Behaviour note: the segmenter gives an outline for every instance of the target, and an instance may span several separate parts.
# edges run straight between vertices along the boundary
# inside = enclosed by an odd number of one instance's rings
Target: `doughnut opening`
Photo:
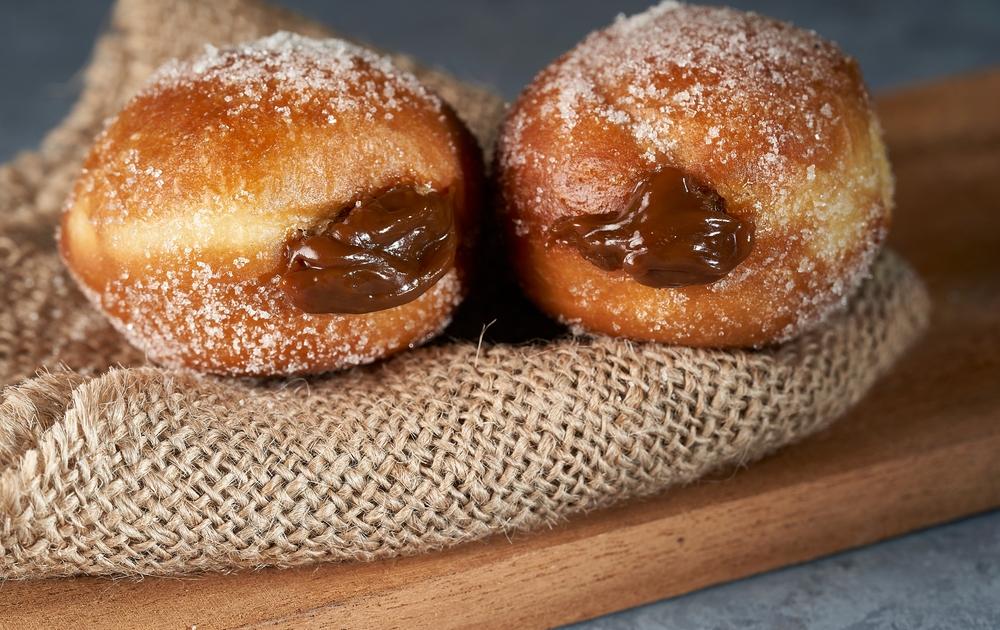
[[[306,313],[360,314],[388,309],[413,301],[427,290],[453,266],[457,245],[453,204],[449,195],[436,192],[423,193],[410,186],[400,186],[340,210],[321,230],[313,233],[299,233],[286,244],[287,267],[282,278],[282,288],[293,304]]]
[[[712,283],[727,275],[748,256],[753,247],[754,226],[727,213],[725,200],[712,187],[676,167],[662,167],[638,183],[624,209],[604,213],[562,218],[555,222],[550,231],[550,240],[574,248],[590,263],[606,271],[622,270],[638,282],[649,287],[663,288]]]

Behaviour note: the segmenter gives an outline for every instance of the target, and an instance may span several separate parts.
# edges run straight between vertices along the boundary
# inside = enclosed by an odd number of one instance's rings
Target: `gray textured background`
[[[714,629],[885,628],[1000,629],[1000,513],[993,513],[810,563],[731,583],[587,622],[579,628],[710,628]],[[383,48],[408,52],[427,63],[446,68],[461,78],[491,85],[511,99],[537,71],[591,30],[609,22],[617,13],[638,11],[649,5],[643,0],[506,1],[384,0],[325,2],[318,0],[283,0],[283,4]],[[955,0],[945,3],[928,0],[852,0],[841,2],[796,2],[792,0],[764,0],[729,4],[782,18],[821,32],[858,58],[874,91],[1000,63],[1000,0]],[[37,144],[45,132],[65,115],[78,90],[77,72],[86,61],[94,37],[106,22],[110,1],[51,0],[44,2],[0,2],[0,161]]]

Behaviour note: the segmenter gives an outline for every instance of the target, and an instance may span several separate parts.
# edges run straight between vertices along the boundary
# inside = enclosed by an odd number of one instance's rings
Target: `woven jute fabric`
[[[376,365],[310,379],[233,380],[153,367],[119,337],[72,286],[54,251],[53,230],[61,203],[91,140],[105,117],[112,114],[162,60],[196,53],[206,41],[219,45],[258,37],[281,28],[318,36],[324,30],[291,15],[244,1],[128,0],[116,6],[109,32],[98,41],[77,107],[36,153],[24,155],[0,170],[0,383],[7,385],[0,401],[0,577],[16,578],[82,574],[169,574],[388,556],[438,548],[512,529],[550,525],[580,512],[690,481],[721,467],[742,465],[826,426],[858,400],[917,336],[927,321],[928,299],[918,279],[898,258],[886,252],[849,306],[816,331],[783,346],[761,351],[711,351],[571,336],[540,317],[501,278],[489,278],[441,341]],[[502,107],[492,94],[397,58],[452,103],[487,147]]]

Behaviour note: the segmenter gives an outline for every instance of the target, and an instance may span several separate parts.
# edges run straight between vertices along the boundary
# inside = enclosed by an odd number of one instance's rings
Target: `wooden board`
[[[549,531],[496,538],[435,554],[369,564],[333,565],[184,579],[109,580],[101,579],[50,580],[0,584],[0,626],[49,627],[350,627],[549,626],[579,620],[813,558],[1000,506],[1000,115],[1000,70],[897,92],[879,100],[898,180],[898,210],[892,241],[926,279],[936,302],[931,332],[854,412],[824,433],[738,473],[569,521]]]

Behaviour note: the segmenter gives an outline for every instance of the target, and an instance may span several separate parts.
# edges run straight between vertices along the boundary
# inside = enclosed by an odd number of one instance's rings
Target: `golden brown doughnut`
[[[478,147],[452,111],[413,77],[372,52],[339,40],[316,40],[282,32],[230,50],[209,49],[194,61],[168,63],[107,125],[90,152],[67,203],[59,240],[64,260],[87,295],[130,340],[157,362],[216,373],[255,374],[315,373],[371,361],[425,341],[443,329],[466,291],[467,260],[480,204],[482,169]]]
[[[814,325],[845,301],[867,272],[886,234],[892,202],[892,181],[879,126],[855,61],[814,33],[751,13],[666,2],[593,34],[541,72],[513,105],[501,131],[497,154],[501,209],[513,262],[524,290],[541,308],[562,321],[587,331],[693,346],[756,346],[789,339]]]

